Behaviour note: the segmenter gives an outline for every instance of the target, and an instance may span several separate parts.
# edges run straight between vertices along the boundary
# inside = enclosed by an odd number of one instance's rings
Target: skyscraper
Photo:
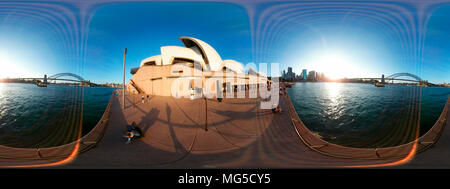
[[[287,81],[288,80],[292,81],[293,80],[295,75],[294,74],[292,71],[292,67],[288,67],[287,77]]]
[[[314,71],[310,71],[308,74],[307,80],[310,81],[316,81],[316,72]]]
[[[307,79],[307,71],[308,70],[304,69],[302,71],[302,79],[305,80]]]

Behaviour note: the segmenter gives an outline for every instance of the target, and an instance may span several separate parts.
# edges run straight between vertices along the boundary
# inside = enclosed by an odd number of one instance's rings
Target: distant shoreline
[[[31,84],[35,85],[37,83],[34,81],[5,81],[2,79],[0,79],[0,83],[16,83],[27,84]],[[103,84],[99,84],[96,86],[88,86],[91,87],[105,87],[114,88],[118,88],[118,86],[117,85]],[[51,85],[59,85],[76,86],[83,86],[76,83],[51,83]]]
[[[349,81],[283,81],[283,82],[292,84],[303,83],[354,83],[369,84],[373,84],[373,82],[367,81],[353,81],[347,80]],[[418,86],[417,83],[387,83],[385,84],[394,85],[403,85],[414,86]],[[426,86],[429,87],[439,87],[450,88],[450,84],[433,84],[430,86]]]

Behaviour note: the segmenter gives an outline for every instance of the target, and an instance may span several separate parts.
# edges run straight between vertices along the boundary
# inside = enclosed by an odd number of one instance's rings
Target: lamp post
[[[207,98],[205,94],[204,93],[203,86],[204,88],[204,79],[202,76],[202,94],[201,92],[202,97],[200,98],[204,99],[205,103],[205,131],[208,131],[208,116],[207,118],[208,114],[207,103]],[[195,99],[195,95],[196,93],[194,89],[194,84],[189,84],[192,85],[191,91],[192,90],[191,94],[191,98],[189,99],[193,100]]]
[[[127,48],[125,48],[123,58],[123,80],[122,89],[123,87],[122,93],[123,109],[125,109],[125,59],[127,51]]]
[[[208,113],[207,104],[207,100],[206,95],[204,95],[205,103],[205,131],[208,131]]]

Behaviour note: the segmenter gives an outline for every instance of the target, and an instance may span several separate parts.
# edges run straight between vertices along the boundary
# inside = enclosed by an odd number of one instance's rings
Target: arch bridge
[[[85,82],[86,80],[82,77],[78,75],[71,73],[59,73],[54,75],[53,75],[47,78],[47,80],[59,80],[74,81]],[[64,77],[67,76],[77,79],[76,80],[70,79],[60,79],[60,77]]]
[[[391,82],[392,84],[394,80],[397,81],[418,82],[416,83],[423,84],[427,84],[425,85],[432,84],[427,82],[429,81],[424,80],[418,76],[413,74],[404,72],[405,73],[398,73],[390,75],[386,77],[385,78],[383,74],[381,78],[352,78],[349,80],[378,80],[379,82],[386,83]],[[400,78],[398,77],[408,77],[411,79]]]
[[[397,73],[386,77],[386,78],[383,79],[388,80],[392,82],[395,80],[405,81],[416,82],[417,82],[421,83],[426,82],[419,77],[419,76],[409,73]],[[397,77],[406,77],[404,76],[408,77],[413,78],[413,80],[409,79],[402,79]]]
[[[97,85],[93,83],[92,83],[88,80],[86,80],[82,77],[76,74],[67,72],[65,73],[60,73],[52,75],[49,77],[48,78],[45,74],[43,78],[18,78],[16,79],[23,80],[39,80],[45,83],[48,83],[52,81],[56,82],[57,81],[65,81],[74,82],[78,82],[84,85]],[[63,77],[70,77],[68,78],[61,78]]]

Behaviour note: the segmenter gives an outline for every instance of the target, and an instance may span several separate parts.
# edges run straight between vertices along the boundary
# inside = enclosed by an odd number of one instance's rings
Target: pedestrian
[[[127,138],[126,144],[132,143],[131,142],[131,141],[139,138],[142,137],[142,133],[141,129],[137,126],[135,122],[133,122],[131,126],[129,125],[126,126],[127,129],[125,134],[124,137]]]

